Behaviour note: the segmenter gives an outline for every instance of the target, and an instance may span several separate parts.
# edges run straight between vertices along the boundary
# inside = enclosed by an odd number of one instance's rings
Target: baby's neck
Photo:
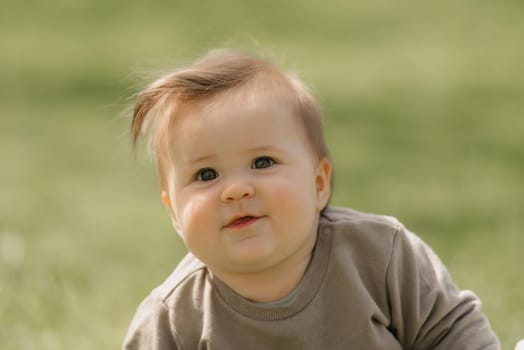
[[[313,240],[307,243],[302,252],[274,267],[257,272],[228,274],[213,272],[212,273],[242,297],[251,301],[264,303],[277,301],[282,299],[289,295],[299,284],[307,268],[312,255],[313,249],[317,238],[313,236]]]
[[[226,282],[236,293],[249,300],[255,302],[260,302],[264,303],[277,301],[282,299],[289,295],[297,286],[301,280],[307,267],[308,260],[296,267],[295,271],[290,271],[286,273],[275,274],[271,273],[259,275],[260,276],[248,275],[242,277],[244,278],[238,279],[238,285],[231,285],[230,283]]]

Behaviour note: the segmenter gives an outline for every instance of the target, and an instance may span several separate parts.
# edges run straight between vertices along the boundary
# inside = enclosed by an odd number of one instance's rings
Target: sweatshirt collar
[[[224,283],[216,277],[211,277],[219,300],[223,302],[229,308],[247,317],[252,319],[268,321],[286,319],[298,313],[306,307],[314,298],[318,293],[323,283],[326,273],[331,247],[332,236],[330,225],[326,225],[321,216],[316,243],[312,255],[311,260],[298,286],[286,297],[278,301],[269,303],[259,303],[250,301],[240,296]]]

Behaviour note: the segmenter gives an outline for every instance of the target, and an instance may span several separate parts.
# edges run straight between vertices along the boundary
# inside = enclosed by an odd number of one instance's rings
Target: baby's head
[[[192,64],[165,75],[150,84],[138,95],[135,105],[131,130],[133,146],[137,144],[140,134],[151,128],[149,138],[149,146],[156,162],[160,184],[163,190],[167,189],[165,162],[169,160],[169,132],[180,109],[187,106],[220,101],[220,97],[233,96],[238,98],[237,103],[248,103],[263,97],[272,98],[288,104],[293,110],[305,132],[311,147],[318,159],[329,158],[329,153],[324,139],[323,128],[323,115],[320,106],[305,84],[294,73],[284,73],[271,64],[257,57],[241,52],[226,49],[211,50],[210,52]]]
[[[211,52],[191,65],[166,75],[149,85],[138,95],[132,125],[132,135],[134,145],[142,130],[150,128],[150,146],[156,161],[163,200],[171,212],[174,225],[189,249],[216,273],[263,268],[293,256],[314,240],[319,213],[326,207],[330,195],[331,165],[323,134],[322,112],[314,97],[297,77],[282,72],[272,65],[254,56],[229,50],[220,50]]]

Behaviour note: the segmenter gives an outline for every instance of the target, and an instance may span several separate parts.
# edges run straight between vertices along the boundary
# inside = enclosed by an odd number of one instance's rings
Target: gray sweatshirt
[[[268,304],[250,302],[237,294],[221,281],[213,277],[202,263],[189,253],[171,275],[142,302],[133,320],[122,349],[280,349],[284,350],[327,349],[441,349],[445,350],[500,349],[500,345],[486,318],[479,309],[480,302],[472,292],[458,290],[438,258],[427,245],[393,218],[358,212],[350,209],[328,208],[320,218],[317,242],[309,265],[298,287],[282,301]]]

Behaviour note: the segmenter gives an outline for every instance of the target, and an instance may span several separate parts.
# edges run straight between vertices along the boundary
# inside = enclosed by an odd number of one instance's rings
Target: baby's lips
[[[234,225],[242,223],[250,220],[256,217],[250,216],[244,216],[232,221],[230,224],[230,225]]]
[[[224,226],[225,228],[238,226],[260,218],[261,217],[256,215],[250,214],[243,214],[241,215],[235,215],[229,222],[229,223]]]

